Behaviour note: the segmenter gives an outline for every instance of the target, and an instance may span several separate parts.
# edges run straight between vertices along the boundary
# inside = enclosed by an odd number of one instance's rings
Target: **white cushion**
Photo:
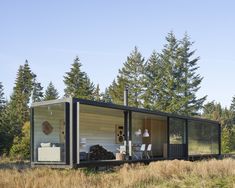
[[[43,147],[51,147],[51,143],[40,143],[40,146]]]

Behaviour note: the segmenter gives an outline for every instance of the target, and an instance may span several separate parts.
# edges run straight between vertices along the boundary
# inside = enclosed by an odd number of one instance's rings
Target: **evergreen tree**
[[[222,135],[222,153],[227,153],[231,152],[232,148],[233,138],[234,140],[233,133],[233,125],[234,127],[233,118],[233,113],[230,109],[224,108],[222,108],[220,103],[216,103],[213,101],[204,105],[202,116],[208,119],[219,121],[221,125]]]
[[[19,67],[16,80],[15,85],[13,89],[13,93],[11,96],[9,104],[9,115],[13,124],[16,126],[15,131],[16,129],[16,134],[19,133],[24,122],[29,121],[29,108],[28,106],[33,88],[33,81],[34,75],[31,70],[29,66],[28,61],[26,60],[24,65]]]
[[[51,81],[47,87],[46,91],[45,92],[44,101],[48,100],[52,100],[57,99],[59,98],[59,94],[57,90],[54,86],[52,82]]]
[[[193,43],[189,41],[189,39],[187,35],[180,41],[177,40],[172,31],[167,35],[166,40],[167,42],[160,54],[154,52],[149,59],[145,68],[145,72],[143,81],[146,89],[143,95],[144,102],[144,106],[147,108],[155,109],[163,111],[177,113],[187,115],[196,115],[198,111],[201,107],[207,96],[197,99],[196,93],[200,88],[200,84],[202,80],[199,74],[195,74],[198,68],[197,63],[199,57],[193,58],[195,51],[191,51],[191,47]]]
[[[189,115],[194,115],[198,113],[198,110],[202,108],[203,104],[206,99],[207,96],[202,97],[197,99],[196,94],[199,89],[200,89],[200,85],[203,78],[198,74],[196,72],[198,69],[197,63],[199,59],[199,57],[193,58],[194,53],[195,55],[195,50],[192,51],[191,48],[193,44],[192,41],[191,43],[187,34],[185,34],[184,38],[180,41],[181,45],[179,49],[180,53],[180,58],[179,62],[176,63],[177,67],[178,79],[180,87],[179,93],[180,95],[181,93],[183,105],[184,104],[180,110],[182,114]]]
[[[230,111],[231,111],[233,115],[233,119],[234,129],[232,130],[235,130],[235,96],[233,96],[232,101],[230,107]],[[233,135],[235,136],[235,131]],[[235,141],[234,140],[234,142],[235,142]],[[235,146],[234,145],[234,147],[235,147]]]
[[[161,104],[162,98],[165,97],[161,95],[164,94],[161,92],[164,85],[163,86],[162,78],[164,74],[164,70],[160,60],[159,58],[159,54],[156,53],[156,51],[153,51],[145,66],[144,73],[143,82],[144,92],[142,97],[144,102],[143,106],[146,108],[154,110],[161,109]]]
[[[97,86],[93,94],[94,100],[96,101],[100,101],[101,99],[100,88],[98,83]]]
[[[177,83],[177,76],[175,70],[175,66],[179,56],[179,52],[178,50],[179,46],[179,42],[178,41],[173,33],[174,32],[170,32],[166,38],[167,43],[165,44],[163,49],[159,56],[161,63],[160,73],[161,79],[159,83],[159,84],[161,88],[157,94],[158,99],[156,102],[156,108],[163,111],[170,112],[178,112],[179,109],[181,105],[177,93],[179,89],[179,85]]]
[[[43,86],[42,88],[41,83],[37,82],[36,77],[36,75],[34,75],[33,87],[32,98],[32,102],[39,102],[43,100]]]
[[[7,143],[9,143],[8,136],[7,125],[5,112],[6,110],[6,101],[4,95],[4,89],[2,84],[0,81],[0,155],[6,152],[7,147]]]
[[[220,103],[216,103],[213,101],[211,102],[209,102],[204,105],[203,110],[202,116],[208,119],[215,120],[215,121],[219,121],[221,122],[223,114],[223,109]]]
[[[121,104],[122,106],[124,99],[124,90],[126,83],[126,82],[122,77],[118,76],[117,77],[117,83],[116,80],[113,80],[112,84],[109,86],[108,90],[107,94],[108,93],[112,101],[112,103],[117,104]],[[130,95],[129,98],[130,100]]]
[[[0,133],[4,125],[4,115],[6,108],[6,100],[4,96],[4,89],[1,81],[0,84]]]
[[[106,88],[104,92],[102,93],[101,94],[101,101],[104,102],[108,103],[112,103],[112,100],[110,94],[109,96],[109,92],[107,88]]]
[[[144,61],[144,59],[141,54],[138,50],[136,46],[128,58],[124,64],[123,68],[119,70],[119,74],[117,77],[116,81],[114,80],[112,84],[109,88],[109,93],[111,97],[113,102],[119,104],[123,104],[123,97],[124,89],[126,86],[129,90],[129,105],[132,106],[137,107],[141,107],[142,105],[142,101],[141,97],[143,93],[142,81],[143,77]]]
[[[0,153],[8,153],[13,143],[13,139],[17,137],[19,141],[22,137],[22,127],[25,122],[29,120],[29,103],[32,96],[32,101],[39,101],[42,96],[42,91],[41,93],[42,88],[40,84],[36,80],[36,75],[32,72],[30,68],[27,59],[24,65],[19,67],[16,78],[15,85],[13,89],[13,92],[10,98],[10,101],[7,105],[4,111],[1,124],[2,128],[0,132],[1,141],[0,148]]]
[[[222,152],[224,153],[228,153],[232,151],[233,136],[233,125],[234,127],[233,120],[234,116],[232,111],[226,108],[225,108],[223,112],[222,121],[221,120],[222,130]]]
[[[1,81],[0,83],[0,115],[2,113],[5,108],[6,102],[6,100],[4,96],[4,89]]]
[[[93,99],[94,87],[94,85],[90,80],[88,76],[85,72],[81,71],[81,67],[82,65],[78,57],[76,57],[73,64],[71,69],[70,72],[66,72],[66,74],[64,77],[64,82],[66,86],[65,90],[64,90],[66,98],[67,97],[74,97],[86,99]]]
[[[12,119],[10,119],[8,107],[8,105],[6,105],[6,108],[1,112],[0,123],[0,155],[2,155],[4,153],[8,154],[9,151],[13,141],[15,131],[12,123]]]
[[[235,114],[235,96],[233,96],[232,101],[230,107],[230,108]]]

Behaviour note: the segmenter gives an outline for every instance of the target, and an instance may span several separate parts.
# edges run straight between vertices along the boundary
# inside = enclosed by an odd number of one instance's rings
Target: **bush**
[[[14,139],[13,144],[10,150],[10,156],[16,159],[21,159],[19,160],[28,159],[30,158],[30,122],[25,122],[22,128],[22,136],[16,136]]]
[[[232,134],[231,130],[230,130],[226,127],[225,126],[222,130],[222,144],[221,142],[222,146],[222,153],[230,153],[232,150]]]

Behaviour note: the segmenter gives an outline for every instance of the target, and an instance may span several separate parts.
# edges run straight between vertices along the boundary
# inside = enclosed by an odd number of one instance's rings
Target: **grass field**
[[[0,162],[0,188],[23,188],[54,187],[58,188],[67,187],[78,187],[91,188],[95,187],[106,188],[110,187],[115,188],[131,187],[135,188],[142,187],[200,187],[235,187],[235,159],[225,159],[223,160],[214,160],[193,162],[176,160],[172,161],[161,161],[152,163],[149,165],[125,165],[121,167],[117,167],[109,171],[101,172],[96,172],[86,169],[71,170],[61,169],[50,169],[46,168],[30,169],[27,163],[14,163],[7,161]]]

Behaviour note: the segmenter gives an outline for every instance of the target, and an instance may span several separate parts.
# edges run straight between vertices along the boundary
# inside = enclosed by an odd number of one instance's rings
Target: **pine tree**
[[[6,101],[4,97],[4,89],[1,81],[0,84],[0,135],[3,135],[3,138],[4,136],[3,132],[4,134],[5,118],[4,114],[5,116],[6,105]],[[1,141],[1,139],[4,139],[0,137],[0,153],[1,155],[1,148],[3,147],[1,143],[3,143],[3,141]]]
[[[127,81],[125,81],[122,77],[118,76],[117,77],[117,83],[116,80],[113,80],[112,84],[110,85],[108,89],[108,93],[112,101],[112,103],[117,104],[121,104],[122,106],[124,99],[124,89],[126,85]],[[129,98],[130,100],[130,96],[128,96]]]
[[[202,116],[208,119],[214,120],[216,121],[220,121],[220,122],[222,121],[223,111],[224,111],[220,103],[216,103],[213,101],[211,102],[206,103],[203,107],[203,111]]]
[[[156,51],[153,51],[145,66],[144,73],[143,82],[144,92],[142,97],[144,102],[143,106],[146,108],[154,110],[161,109],[161,105],[160,103],[162,100],[162,92],[163,85],[162,78],[164,74],[164,70],[160,60],[159,57],[159,53],[158,55]]]
[[[13,143],[14,138],[18,137],[20,141],[22,137],[22,127],[25,122],[29,120],[29,103],[32,96],[32,101],[38,101],[42,96],[42,91],[41,93],[42,88],[40,84],[36,80],[36,75],[32,72],[30,68],[27,59],[24,65],[19,67],[16,78],[15,84],[12,95],[11,94],[10,100],[7,104],[3,114],[1,118],[0,139],[0,153],[8,153]]]
[[[97,84],[97,86],[93,94],[94,100],[97,101],[101,101],[101,97],[99,84]]]
[[[235,114],[235,96],[233,96],[232,101],[230,107],[230,108]]]
[[[19,67],[16,80],[15,82],[15,86],[13,89],[13,93],[11,96],[9,105],[10,113],[9,111],[12,121],[14,121],[16,125],[18,125],[19,130],[20,130],[24,122],[29,121],[29,109],[28,105],[30,101],[31,94],[33,89],[33,81],[34,75],[31,70],[29,66],[28,61],[26,60],[24,65]]]
[[[172,31],[167,35],[166,39],[167,43],[165,44],[163,49],[159,56],[161,63],[161,71],[164,71],[164,74],[159,75],[161,76],[160,86],[162,87],[158,94],[158,99],[156,102],[156,108],[163,111],[170,112],[178,112],[180,104],[178,99],[177,92],[179,85],[177,85],[177,79],[175,71],[175,65],[177,61],[177,59],[179,55],[178,53],[179,43]]]
[[[228,153],[232,151],[232,146],[233,140],[232,142],[233,136],[232,138],[233,130],[233,126],[234,126],[233,122],[234,115],[232,111],[226,108],[225,108],[223,112],[222,121],[221,119],[222,131],[222,152],[224,153]]]
[[[71,69],[70,72],[66,72],[66,76],[64,76],[64,82],[66,86],[65,90],[64,90],[66,98],[67,97],[74,97],[86,99],[93,99],[94,87],[94,85],[90,80],[88,76],[85,72],[81,71],[81,67],[82,65],[78,57],[76,57],[73,64]]]
[[[107,88],[106,88],[104,92],[102,93],[101,94],[101,101],[104,102],[108,103],[112,103],[112,100],[110,94],[109,96],[109,92]]]
[[[8,104],[7,104],[4,110],[1,112],[0,117],[0,155],[4,154],[2,153],[8,154],[9,151],[13,141],[15,131],[12,123],[12,119],[10,119],[8,107]]]
[[[129,91],[129,105],[132,106],[137,107],[141,107],[142,105],[142,101],[141,97],[143,93],[142,81],[143,77],[144,63],[144,59],[141,54],[138,50],[136,46],[132,52],[131,52],[130,56],[128,56],[126,61],[123,66],[123,68],[119,70],[119,74],[117,77],[116,81],[114,80],[112,84],[109,88],[109,93],[112,98],[112,102],[119,104],[123,104],[123,96],[124,88],[127,87]]]
[[[54,86],[52,82],[51,81],[47,87],[46,91],[45,92],[44,101],[48,100],[52,100],[57,99],[59,98],[59,94],[57,90]]]
[[[144,106],[148,108],[155,109],[163,111],[170,112],[187,115],[196,115],[199,109],[202,108],[202,105],[206,98],[206,96],[201,98],[197,98],[196,95],[197,91],[199,90],[202,79],[199,74],[195,74],[198,68],[197,63],[199,57],[193,58],[195,51],[191,51],[191,47],[193,43],[189,41],[187,34],[182,40],[178,41],[172,31],[167,35],[166,40],[167,42],[160,54],[153,52],[145,67],[145,72],[143,81],[146,89],[143,95],[144,102]]]
[[[4,89],[1,81],[0,84],[0,115],[1,113],[5,108],[6,102],[6,100],[4,96]]]
[[[36,75],[34,75],[33,84],[32,100],[32,102],[39,102],[43,100],[43,86],[42,88],[41,83],[39,83],[36,79]]]
[[[233,115],[233,119],[234,129],[233,130],[235,130],[235,103],[235,96],[233,96],[232,101],[230,107],[230,111],[231,111]],[[235,131],[234,132],[233,136],[234,135],[235,137]],[[235,142],[235,141],[234,140],[234,142]],[[234,145],[234,147],[235,147],[235,146]]]
[[[8,136],[7,138],[8,134],[6,131],[6,125],[7,127],[6,120],[5,112],[6,108],[6,101],[4,95],[4,89],[1,81],[0,83],[0,155],[6,152],[7,147],[7,143],[9,143]]]
[[[233,138],[234,140],[233,133],[233,128],[234,124],[233,119],[233,113],[230,109],[224,108],[222,108],[220,103],[215,103],[213,100],[212,102],[208,102],[208,103],[204,105],[202,116],[208,119],[219,121],[221,125],[222,135],[222,151],[223,153],[227,153],[231,152],[232,148]]]
[[[14,120],[9,117],[11,117],[9,112],[10,112],[9,108],[9,104],[6,100],[4,96],[4,91],[2,83],[0,81],[0,156],[5,153],[6,154],[8,154],[13,140],[15,131],[12,123]]]
[[[192,41],[191,43],[187,34],[186,33],[184,37],[181,41],[181,45],[179,49],[180,53],[180,59],[177,65],[179,85],[181,86],[179,94],[183,95],[182,100],[183,104],[184,103],[183,107],[180,109],[181,113],[187,115],[193,115],[198,114],[198,110],[202,108],[203,104],[206,99],[207,96],[206,96],[199,98],[196,97],[196,94],[199,89],[203,78],[198,74],[196,72],[198,69],[197,63],[199,59],[199,57],[193,58],[194,53],[195,55],[195,50],[191,51],[191,48],[193,44]]]

